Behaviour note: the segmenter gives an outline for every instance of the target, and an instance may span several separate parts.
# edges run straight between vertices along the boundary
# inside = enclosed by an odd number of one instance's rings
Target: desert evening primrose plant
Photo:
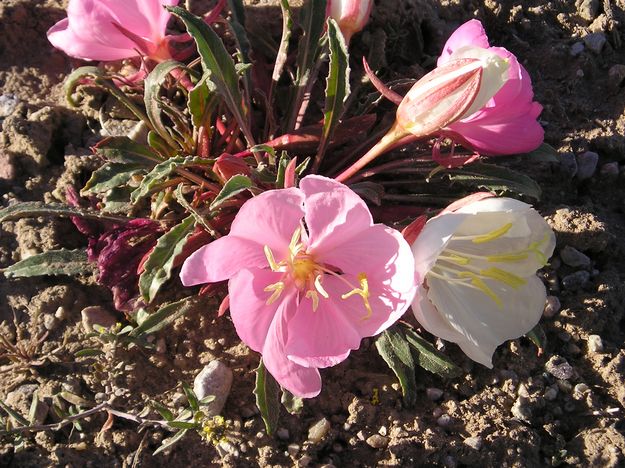
[[[246,27],[242,1],[220,1],[201,18],[193,15],[174,0],[69,0],[68,16],[47,33],[52,44],[72,57],[101,63],[76,69],[67,78],[66,91],[71,104],[94,87],[107,91],[95,106],[100,115],[114,103],[126,106],[137,121],[134,131],[103,138],[92,150],[102,163],[83,187],[68,187],[65,204],[18,203],[0,210],[0,221],[40,215],[68,216],[89,240],[87,249],[51,251],[22,260],[3,271],[8,278],[52,274],[89,274],[95,267],[99,283],[110,289],[127,325],[113,333],[122,342],[146,347],[145,334],[157,332],[190,310],[200,295],[218,298],[222,306],[204,313],[220,316],[227,312],[241,341],[260,355],[255,396],[269,433],[276,428],[280,391],[291,400],[319,395],[325,370],[347,360],[370,337],[400,382],[405,406],[415,403],[418,365],[447,379],[461,374],[459,366],[431,345],[432,335],[456,343],[471,359],[490,367],[498,345],[532,331],[542,314],[546,291],[535,272],[546,265],[554,247],[554,234],[532,206],[509,197],[538,200],[541,189],[532,179],[507,167],[504,155],[547,161],[553,150],[544,144],[529,74],[508,50],[491,46],[480,22],[471,19],[450,36],[434,69],[422,76],[384,84],[385,69],[371,70],[364,59],[347,52],[369,22],[373,1],[307,0],[299,13],[282,1],[283,34],[270,45]],[[383,97],[393,103],[391,110],[379,104]]]

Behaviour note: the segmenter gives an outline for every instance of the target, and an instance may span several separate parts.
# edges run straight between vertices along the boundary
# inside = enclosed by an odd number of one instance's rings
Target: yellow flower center
[[[290,243],[287,257],[281,261],[277,263],[269,246],[264,246],[264,252],[271,271],[284,273],[278,282],[271,284],[264,288],[264,291],[272,293],[265,304],[269,305],[278,299],[288,284],[294,285],[300,293],[312,301],[312,307],[315,312],[319,305],[320,297],[327,300],[330,296],[323,286],[324,275],[331,275],[339,279],[351,289],[340,297],[344,300],[354,295],[359,295],[362,299],[366,314],[362,319],[367,319],[373,314],[369,301],[370,294],[367,276],[364,272],[357,276],[361,287],[356,287],[347,280],[343,274],[332,269],[317,261],[313,254],[309,253],[301,239],[301,227],[295,230]]]

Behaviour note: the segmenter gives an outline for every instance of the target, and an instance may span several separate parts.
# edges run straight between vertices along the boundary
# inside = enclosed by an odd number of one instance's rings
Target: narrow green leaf
[[[292,34],[293,24],[291,11],[288,0],[280,0],[280,4],[282,15],[282,33],[279,48],[276,57],[274,67],[272,74],[272,81],[269,93],[269,108],[272,109],[274,96],[274,91],[276,88],[281,76],[288,57],[288,50],[289,42]]]
[[[171,437],[164,439],[160,447],[153,452],[153,456],[163,451],[172,446],[183,438],[188,431],[188,429],[182,429],[177,432]]]
[[[404,402],[407,407],[413,406],[416,401],[417,392],[416,388],[415,365],[408,344],[403,336],[393,329],[387,329],[378,338],[375,343],[378,351],[381,356],[397,377],[400,383]]]
[[[175,420],[171,421],[168,421],[168,425],[171,427],[179,429],[194,429],[198,427],[198,423],[186,421],[180,421]]]
[[[123,186],[131,179],[133,175],[143,171],[145,167],[143,164],[131,163],[133,164],[123,163],[107,163],[92,173],[91,177],[81,191],[81,195],[93,193],[103,193],[115,188]]]
[[[86,66],[82,67],[79,67],[67,76],[64,85],[66,99],[71,106],[76,107],[78,106],[78,102],[72,96],[76,89],[83,84],[84,78],[88,76],[97,77],[103,76],[103,70],[94,66]]]
[[[203,158],[188,156],[190,157],[177,157],[166,160],[155,166],[144,178],[140,184],[131,194],[131,203],[135,204],[142,198],[148,195],[152,189],[158,184],[162,182],[172,173],[178,168],[181,168],[187,165],[198,164],[207,164],[207,160]]]
[[[168,325],[172,323],[177,319],[204,302],[203,298],[196,296],[191,296],[163,306],[153,313],[144,315],[142,314],[145,318],[139,322],[137,327],[130,333],[131,336],[138,337],[142,335],[148,335],[159,331]]]
[[[210,73],[204,73],[202,77],[189,93],[188,97],[187,106],[191,115],[193,124],[196,129],[202,126],[210,119],[210,115],[215,106],[215,97],[216,87],[210,80]]]
[[[242,106],[242,96],[239,89],[238,76],[232,59],[219,36],[202,20],[180,7],[166,7],[170,12],[182,20],[189,34],[194,38],[204,71],[210,73],[210,80],[216,85],[217,91],[223,98],[228,108],[235,118],[249,144],[253,145],[254,141],[249,128],[246,109]]]
[[[112,189],[107,193],[105,194],[104,201],[104,205],[102,208],[103,212],[115,214],[123,214],[128,212],[132,209],[132,205],[130,202],[130,196],[133,189],[130,187],[117,187]]]
[[[6,278],[29,277],[48,275],[54,276],[61,275],[66,275],[70,276],[84,274],[92,274],[95,270],[95,266],[88,261],[86,250],[71,250],[62,249],[58,250],[53,250],[32,256],[17,262],[4,270],[4,274]]]
[[[181,384],[184,392],[187,397],[189,404],[190,407],[193,412],[197,412],[199,409],[199,401],[195,393],[191,387],[185,382],[182,382]]]
[[[542,143],[538,148],[528,153],[520,154],[521,157],[526,158],[528,163],[540,162],[549,163],[556,163],[560,161],[559,154],[553,147],[546,143]]]
[[[28,420],[30,425],[34,424],[37,414],[36,414],[39,403],[38,391],[36,390],[35,390],[32,396],[32,398],[28,416]]]
[[[104,354],[103,350],[92,348],[88,348],[77,351],[74,355],[76,357],[91,357],[98,356]]]
[[[249,177],[242,175],[235,175],[228,180],[224,185],[222,189],[210,205],[210,209],[213,210],[220,206],[224,201],[235,196],[244,191],[251,188],[253,185]]]
[[[250,43],[245,26],[245,12],[242,0],[228,0],[229,9],[231,13],[229,23],[237,45],[237,57],[239,61],[235,66],[239,74],[243,76],[243,80],[246,97],[248,103],[250,90],[252,89],[251,76],[251,70],[252,62],[250,59]]]
[[[454,378],[462,375],[463,371],[446,356],[440,352],[430,343],[412,330],[405,329],[406,339],[417,355],[418,364],[427,371],[434,373],[446,378]]]
[[[290,414],[294,415],[298,415],[302,412],[304,405],[302,398],[297,397],[287,390],[282,389],[281,403]]]
[[[204,229],[212,235],[215,236],[216,234],[214,230],[208,223],[200,213],[187,201],[182,192],[183,185],[179,184],[174,193],[175,198],[181,206],[193,216],[197,224],[201,225]]]
[[[286,166],[287,167],[291,159],[286,151],[282,151],[279,159],[277,165],[277,172],[276,177],[275,186],[280,188],[284,187]]]
[[[89,219],[99,219],[120,222],[129,222],[132,218],[108,214],[98,211],[72,207],[63,204],[38,202],[22,202],[16,203],[0,210],[0,222],[8,221],[23,218],[46,216],[56,216],[65,217],[76,216]]]
[[[144,265],[144,270],[139,279],[139,288],[142,296],[148,304],[153,301],[161,286],[170,278],[176,257],[181,253],[187,241],[195,226],[195,221],[193,216],[189,216],[181,222],[159,238],[155,246]]]
[[[110,137],[98,143],[94,148],[97,155],[101,156],[110,162],[115,163],[140,164],[147,167],[152,167],[155,163],[159,161],[158,157],[150,147],[136,142],[127,137]]]
[[[528,332],[525,336],[532,341],[538,350],[538,355],[541,355],[546,347],[547,343],[547,338],[545,333],[541,325],[537,324],[533,329]]]
[[[523,195],[539,200],[541,195],[541,188],[534,180],[525,175],[503,166],[478,162],[466,165],[460,168],[448,169],[445,171],[452,182],[457,182],[463,185],[473,188],[485,189],[500,194],[507,192]]]
[[[261,359],[258,367],[256,370],[256,383],[254,391],[256,398],[256,404],[259,409],[267,431],[268,435],[272,435],[277,428],[280,408],[280,387],[271,374],[266,369]]]
[[[0,401],[0,408],[1,408],[21,425],[24,426],[29,426],[29,422],[22,416],[1,400]]]
[[[313,167],[313,172],[316,172],[319,168],[328,144],[340,119],[343,115],[345,102],[350,92],[349,75],[350,77],[349,58],[346,43],[338,25],[334,19],[328,17],[327,24],[327,29],[329,48],[330,52],[329,59],[329,70],[326,82],[325,96],[324,119],[320,144]]]

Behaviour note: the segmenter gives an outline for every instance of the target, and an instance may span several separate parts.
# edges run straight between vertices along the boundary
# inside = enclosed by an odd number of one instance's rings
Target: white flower
[[[425,329],[442,339],[457,343],[470,358],[492,368],[492,356],[497,346],[506,341],[526,334],[539,322],[546,298],[546,289],[535,272],[546,264],[555,247],[555,235],[543,218],[528,204],[510,198],[488,198],[474,201],[474,197],[458,204],[463,206],[452,213],[447,210],[438,216],[429,220],[413,244],[412,249],[415,257],[417,280],[420,284],[413,308],[416,318]]]

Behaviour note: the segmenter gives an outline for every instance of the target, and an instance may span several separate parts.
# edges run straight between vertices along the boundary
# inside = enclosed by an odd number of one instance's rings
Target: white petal
[[[530,331],[539,321],[543,310],[546,293],[545,287],[535,275],[527,278],[524,286],[516,290],[500,282],[488,282],[489,287],[500,297],[503,303],[503,308],[499,307],[495,301],[481,291],[452,284],[436,278],[428,278],[429,289],[428,296],[432,304],[451,327],[461,335],[458,339],[453,339],[470,358],[488,367],[492,367],[492,356],[497,346],[507,340],[519,337]]]

